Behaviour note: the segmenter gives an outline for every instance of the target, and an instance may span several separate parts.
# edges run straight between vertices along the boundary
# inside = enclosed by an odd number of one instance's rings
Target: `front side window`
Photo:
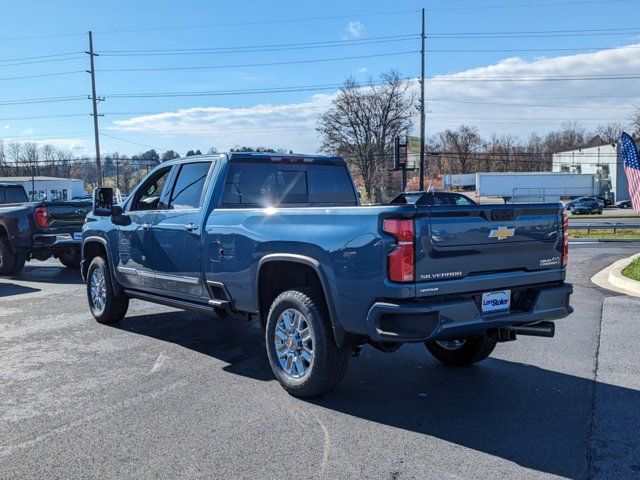
[[[199,208],[201,204],[201,199],[204,186],[209,170],[211,166],[211,162],[200,162],[196,163],[188,163],[181,166],[170,197],[169,204],[169,209],[188,209]]]
[[[163,189],[169,175],[170,169],[169,167],[159,171],[144,183],[136,194],[131,207],[131,211],[139,211],[163,209],[167,207],[161,204],[160,199]]]

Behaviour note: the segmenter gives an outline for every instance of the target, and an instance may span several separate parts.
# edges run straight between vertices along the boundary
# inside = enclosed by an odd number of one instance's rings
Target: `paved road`
[[[570,279],[575,285],[574,315],[558,323],[555,339],[523,337],[516,342],[500,344],[490,359],[474,367],[459,369],[443,367],[430,357],[421,345],[405,346],[394,354],[384,354],[366,346],[360,358],[353,359],[345,380],[332,396],[313,402],[297,400],[287,395],[272,378],[263,351],[262,336],[255,322],[223,321],[134,301],[128,318],[115,327],[98,325],[88,315],[83,288],[76,275],[51,262],[30,265],[20,277],[0,281],[0,478],[291,478],[551,478],[640,478],[639,364],[636,327],[627,312],[638,311],[640,301],[603,291],[588,281],[595,272],[617,259],[634,253],[637,247],[626,244],[572,244]]]

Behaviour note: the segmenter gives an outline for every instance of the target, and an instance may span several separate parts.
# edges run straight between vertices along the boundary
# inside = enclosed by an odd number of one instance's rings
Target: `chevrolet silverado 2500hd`
[[[78,269],[80,265],[81,241],[81,232],[85,217],[91,211],[91,202],[82,200],[74,201],[30,202],[23,187],[17,184],[0,183],[0,275],[15,275],[21,271],[26,261],[33,259],[44,260],[52,256],[58,258],[66,267]]]
[[[266,353],[275,376],[289,393],[302,397],[320,396],[334,388],[345,372],[350,355],[366,342],[386,352],[408,342],[422,342],[437,359],[450,365],[466,365],[486,359],[499,341],[515,340],[517,334],[553,336],[553,321],[571,314],[569,300],[573,287],[565,282],[568,242],[561,204],[492,205],[458,204],[430,205],[427,198],[410,194],[397,203],[384,206],[361,206],[345,161],[335,157],[234,153],[177,160],[160,164],[141,183],[123,205],[112,206],[112,189],[98,189],[83,231],[82,273],[86,281],[89,307],[97,322],[114,323],[125,317],[130,297],[215,315],[225,319],[258,317],[265,328]]]

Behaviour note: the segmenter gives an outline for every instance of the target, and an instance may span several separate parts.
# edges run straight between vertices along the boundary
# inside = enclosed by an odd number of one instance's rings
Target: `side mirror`
[[[123,209],[120,205],[116,205],[112,207],[112,218],[111,220],[114,225],[126,226],[131,224],[131,220],[129,216],[123,213]]]
[[[113,213],[113,189],[111,188],[102,187],[94,190],[93,197],[93,206],[92,211],[94,215],[99,216],[111,216]]]

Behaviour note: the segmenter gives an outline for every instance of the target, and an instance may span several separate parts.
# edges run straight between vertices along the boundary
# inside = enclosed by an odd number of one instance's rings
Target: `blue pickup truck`
[[[572,286],[564,282],[568,251],[567,226],[561,204],[499,205],[475,205],[472,201],[428,202],[420,195],[406,195],[385,206],[362,206],[345,161],[336,157],[250,153],[233,153],[168,161],[154,168],[122,205],[113,205],[111,188],[96,189],[93,208],[84,225],[81,271],[86,282],[90,311],[99,323],[115,323],[125,317],[130,297],[213,315],[225,319],[258,318],[264,327],[267,356],[276,378],[290,394],[301,397],[320,396],[332,390],[344,375],[350,358],[366,343],[385,351],[393,351],[406,342],[421,342],[442,363],[465,366],[488,358],[497,342],[515,340],[517,334],[553,337],[553,321],[570,315]]]

